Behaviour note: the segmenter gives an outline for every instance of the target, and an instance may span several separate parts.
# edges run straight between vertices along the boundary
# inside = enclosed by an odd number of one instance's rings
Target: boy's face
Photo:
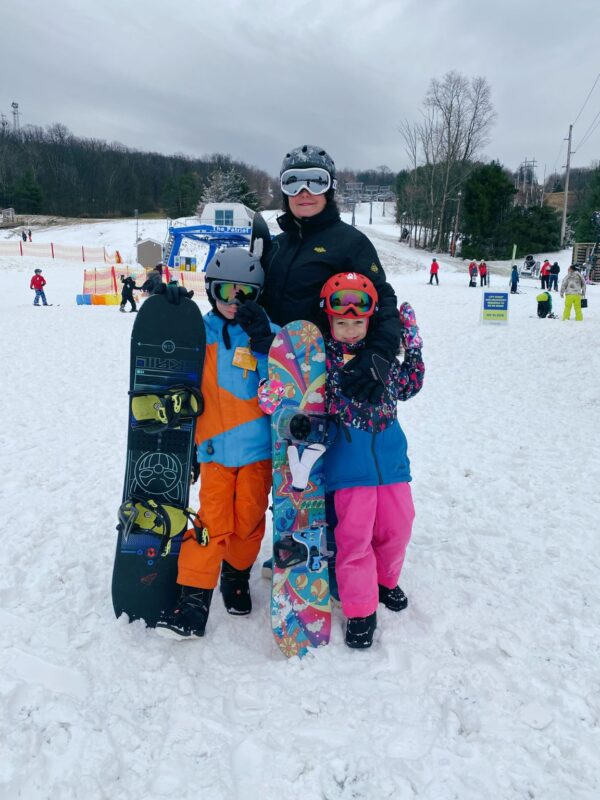
[[[366,337],[368,326],[368,318],[340,317],[330,317],[331,323],[331,332],[334,339],[343,343],[355,343],[361,341]]]
[[[216,306],[219,312],[228,320],[233,320],[237,312],[239,306],[236,304],[227,304],[221,301],[216,300]]]

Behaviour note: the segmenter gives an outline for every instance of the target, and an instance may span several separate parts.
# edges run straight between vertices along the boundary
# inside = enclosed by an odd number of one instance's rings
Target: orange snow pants
[[[258,555],[265,528],[265,517],[272,480],[271,460],[264,460],[237,468],[226,467],[214,462],[202,463],[200,469],[200,506],[198,517],[208,530],[209,542],[207,546],[202,546],[198,543],[193,529],[188,530],[184,536],[178,560],[178,575],[177,582],[181,585],[207,589],[215,588],[218,580],[222,561],[225,560],[236,569],[242,570],[252,566]]]

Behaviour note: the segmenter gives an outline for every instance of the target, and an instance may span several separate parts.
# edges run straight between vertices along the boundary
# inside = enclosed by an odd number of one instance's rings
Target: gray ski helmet
[[[280,175],[288,169],[313,167],[319,167],[325,169],[331,177],[332,185],[335,180],[336,172],[334,161],[324,149],[315,145],[304,145],[293,149],[287,153],[283,160],[280,171]]]
[[[264,272],[259,257],[243,247],[230,247],[219,249],[207,265],[205,273],[205,282],[209,298],[211,297],[210,286],[212,281],[224,281],[242,284],[251,284],[262,289],[264,282]]]

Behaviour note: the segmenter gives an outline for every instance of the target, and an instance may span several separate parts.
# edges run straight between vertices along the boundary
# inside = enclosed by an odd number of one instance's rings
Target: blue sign
[[[508,323],[508,310],[509,296],[508,292],[498,292],[484,291],[482,297],[482,307],[481,318],[482,322]]]

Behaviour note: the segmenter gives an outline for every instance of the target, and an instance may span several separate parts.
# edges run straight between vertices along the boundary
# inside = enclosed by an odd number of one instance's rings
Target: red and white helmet
[[[328,316],[341,317],[352,316],[365,318],[372,316],[377,309],[378,294],[371,280],[363,274],[353,272],[337,274],[328,279],[322,288],[320,295],[320,306]]]

